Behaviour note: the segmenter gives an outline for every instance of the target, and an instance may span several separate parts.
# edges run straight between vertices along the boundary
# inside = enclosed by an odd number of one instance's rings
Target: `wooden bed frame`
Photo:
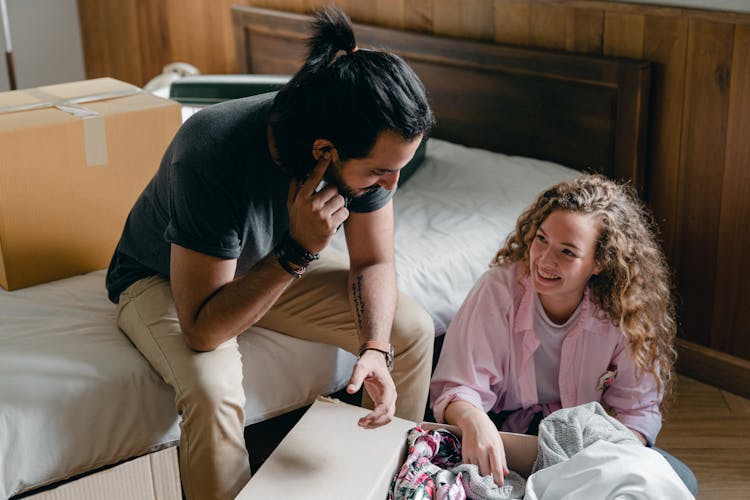
[[[355,36],[360,47],[382,48],[400,55],[410,63],[427,87],[437,120],[432,136],[469,146],[552,161],[580,170],[600,172],[613,178],[630,180],[643,197],[644,190],[650,62],[600,57],[517,47],[413,33],[355,23]],[[294,74],[305,59],[309,16],[257,8],[233,6],[232,13],[240,67],[246,73],[271,74]]]

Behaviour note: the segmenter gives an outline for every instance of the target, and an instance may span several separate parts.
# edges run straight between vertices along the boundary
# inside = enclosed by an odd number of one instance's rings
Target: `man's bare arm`
[[[240,277],[235,277],[237,263],[235,259],[226,260],[200,253],[172,244],[171,250],[170,281],[179,321],[189,346],[196,350],[212,350],[225,341],[238,335],[257,322],[269,309],[294,279],[291,273],[283,268],[273,255],[267,256],[256,264],[248,273]],[[290,221],[289,233],[296,243],[311,253],[317,253],[326,247],[338,227],[349,216],[343,200],[336,188],[330,186],[318,192],[314,192],[330,162],[330,154],[326,154],[318,163],[304,183],[291,182],[287,202]],[[292,271],[296,265],[287,263]]]

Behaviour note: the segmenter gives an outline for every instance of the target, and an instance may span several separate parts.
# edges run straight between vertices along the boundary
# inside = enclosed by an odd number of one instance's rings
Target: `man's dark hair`
[[[314,165],[311,149],[314,141],[319,138],[328,139],[334,144],[341,160],[366,157],[373,147],[380,133],[389,130],[408,140],[428,132],[434,121],[423,84],[409,65],[397,55],[375,50],[357,50],[350,20],[339,8],[329,7],[315,13],[312,36],[308,43],[309,53],[304,65],[286,86],[279,91],[271,111],[270,122],[282,164],[298,178],[304,178]]]

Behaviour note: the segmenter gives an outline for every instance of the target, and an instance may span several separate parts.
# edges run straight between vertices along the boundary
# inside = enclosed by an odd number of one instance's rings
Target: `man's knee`
[[[417,303],[412,299],[400,293],[399,301],[393,325],[392,341],[396,347],[403,346],[403,348],[420,346],[422,350],[431,350],[434,338],[434,323],[430,315]]]
[[[195,353],[196,358],[189,370],[183,372],[177,391],[177,406],[182,415],[199,413],[205,415],[214,415],[218,413],[228,414],[236,413],[243,418],[245,398],[242,382],[242,374],[241,361],[230,359],[219,359],[207,364],[203,358],[214,355],[216,351],[202,353]]]

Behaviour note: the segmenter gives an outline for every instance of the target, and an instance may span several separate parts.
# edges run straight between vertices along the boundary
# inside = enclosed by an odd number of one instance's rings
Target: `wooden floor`
[[[657,439],[657,446],[668,451],[683,461],[692,469],[698,481],[698,500],[750,500],[750,400],[735,395],[683,376],[678,381],[676,401],[667,415],[661,432]]]

